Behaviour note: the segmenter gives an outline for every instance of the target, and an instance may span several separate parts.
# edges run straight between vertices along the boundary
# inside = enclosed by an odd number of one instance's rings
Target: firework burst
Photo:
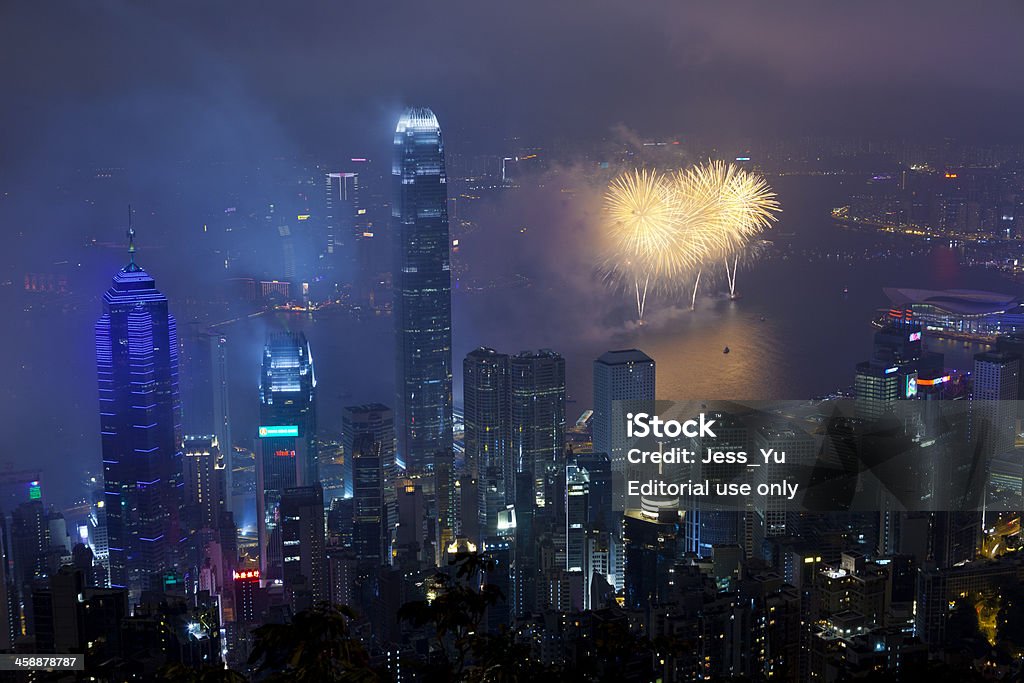
[[[609,241],[603,267],[606,281],[635,293],[638,317],[642,321],[648,291],[678,293],[693,283],[691,307],[695,306],[697,292],[704,270],[723,263],[731,296],[735,296],[736,275],[740,263],[757,257],[753,246],[759,235],[770,226],[780,208],[771,189],[763,178],[733,165],[718,161],[708,162],[668,175],[646,170],[635,170],[613,179],[605,196],[605,235]]]
[[[677,178],[646,170],[635,170],[612,180],[605,197],[606,235],[610,242],[604,268],[606,281],[634,291],[638,317],[642,321],[648,291],[670,292],[679,291],[690,276],[712,252],[717,233],[710,224],[712,206],[698,195],[679,191]]]

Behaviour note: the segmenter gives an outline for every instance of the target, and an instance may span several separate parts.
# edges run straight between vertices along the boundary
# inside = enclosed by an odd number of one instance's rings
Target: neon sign
[[[258,430],[258,434],[260,438],[291,437],[295,437],[299,436],[298,425],[278,425],[276,426],[260,426]]]
[[[251,569],[253,570],[233,571],[233,578],[236,580],[251,580],[260,578],[260,573],[259,569]]]

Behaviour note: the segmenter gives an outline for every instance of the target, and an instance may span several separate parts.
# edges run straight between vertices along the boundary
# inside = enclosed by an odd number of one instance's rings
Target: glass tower
[[[269,578],[281,578],[283,558],[279,508],[283,489],[318,483],[315,395],[316,379],[309,345],[304,333],[281,332],[269,335],[264,349],[260,387],[259,463],[257,469],[257,507],[261,570]]]
[[[613,476],[624,477],[627,469],[626,452],[628,448],[625,425],[627,412],[636,411],[640,407],[650,413],[656,412],[654,407],[656,366],[654,360],[640,350],[630,349],[607,352],[594,361],[593,368],[593,449],[595,453],[604,453],[608,455]],[[624,486],[617,489],[616,511],[625,508]],[[645,406],[639,402],[650,402]]]
[[[395,229],[394,310],[397,338],[396,371],[398,462],[412,472],[431,471],[438,456],[450,455],[452,447],[451,289],[445,163],[440,127],[432,111],[426,108],[410,108],[399,118],[394,139],[394,160],[392,172],[394,191],[392,214]]]
[[[182,437],[178,379],[179,344],[175,318],[169,314],[167,298],[156,289],[154,279],[134,261],[134,231],[129,229],[130,263],[115,275],[112,286],[103,296],[103,312],[95,327],[105,492],[104,505],[109,543],[110,582],[113,587],[127,587],[135,594],[150,587],[155,576],[176,565],[175,550],[180,539],[179,513],[181,505]]]
[[[537,352],[522,352],[511,357],[509,363],[511,454],[516,473],[529,473],[533,490],[531,499],[537,507],[545,507],[544,480],[549,468],[561,464],[565,443],[565,362],[563,357],[554,351],[543,349]],[[526,495],[526,491],[515,491],[518,515]]]

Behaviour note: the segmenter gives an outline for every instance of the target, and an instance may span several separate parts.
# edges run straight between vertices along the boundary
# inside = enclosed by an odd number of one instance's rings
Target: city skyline
[[[599,0],[591,7],[523,5],[237,7],[188,1],[169,8],[114,0],[92,7],[12,8],[0,26],[0,53],[13,57],[0,86],[15,105],[0,113],[1,306],[8,312],[0,409],[9,426],[0,460],[0,667],[71,669],[96,680],[281,679],[395,681],[685,681],[1016,680],[1024,677],[1024,135],[1024,57],[1012,48],[1024,11],[1007,0],[973,9],[953,2],[843,6],[803,2],[701,6],[657,1],[634,7]]]

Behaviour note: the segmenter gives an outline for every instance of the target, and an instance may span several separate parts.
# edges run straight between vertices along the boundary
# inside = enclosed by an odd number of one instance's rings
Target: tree
[[[176,663],[162,668],[157,674],[160,681],[172,681],[176,683],[247,683],[247,678],[239,672],[219,666],[208,665],[200,668],[194,668],[180,663]]]
[[[254,646],[248,664],[259,664],[256,679],[269,681],[348,682],[378,681],[379,677],[369,665],[369,657],[359,640],[351,636],[347,621],[357,616],[349,607],[324,602],[296,614],[289,624],[266,624],[254,630]]]
[[[406,602],[398,611],[399,618],[419,627],[433,626],[436,647],[431,660],[421,667],[423,676],[429,680],[460,681],[467,672],[467,657],[476,649],[481,649],[486,641],[480,631],[480,624],[488,607],[504,600],[504,595],[496,586],[489,584],[479,585],[477,575],[494,568],[495,562],[486,556],[475,552],[459,552],[448,561],[456,569],[454,577],[446,573],[438,573],[432,579],[433,599]]]

